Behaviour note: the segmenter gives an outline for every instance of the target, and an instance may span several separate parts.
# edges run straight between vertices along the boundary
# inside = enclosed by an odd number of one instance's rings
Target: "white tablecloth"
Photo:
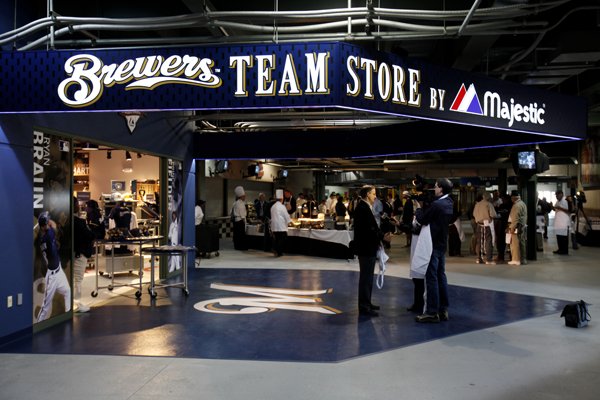
[[[342,230],[307,229],[288,228],[288,236],[295,236],[313,239],[323,241],[342,244],[347,247],[349,247],[349,242],[354,238],[354,231]],[[257,236],[263,236],[264,232],[258,232],[258,225],[247,225],[246,230],[246,235]]]

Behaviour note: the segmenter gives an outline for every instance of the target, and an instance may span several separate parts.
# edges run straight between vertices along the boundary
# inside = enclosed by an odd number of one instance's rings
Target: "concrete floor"
[[[564,320],[556,314],[447,338],[335,364],[232,361],[145,357],[0,354],[0,399],[155,399],[201,398],[206,399],[304,399],[308,398],[359,399],[371,398],[392,399],[597,399],[600,386],[600,336],[595,331],[597,324],[594,319],[587,328],[575,329],[564,327]],[[552,230],[543,253],[538,253],[538,261],[525,266],[476,265],[474,256],[468,254],[468,242],[463,243],[464,258],[447,257],[447,271],[450,284],[575,301],[581,299],[592,304],[600,304],[600,248],[583,247],[567,256],[552,255],[557,246]],[[239,252],[232,250],[231,239],[221,240],[221,257],[202,260],[201,267],[220,268],[258,268],[358,270],[358,262],[291,256],[276,259],[265,253],[255,251]],[[400,249],[405,243],[405,236],[395,236],[386,272],[388,276],[409,277],[408,249]],[[597,307],[591,305],[590,312],[595,317]]]

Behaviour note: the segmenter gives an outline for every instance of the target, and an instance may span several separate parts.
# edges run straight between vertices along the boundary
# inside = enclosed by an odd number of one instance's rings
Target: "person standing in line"
[[[81,303],[82,288],[82,284],[88,260],[94,251],[93,241],[97,236],[88,227],[85,220],[79,217],[80,207],[78,200],[74,197],[74,247],[75,257],[73,273],[74,301],[74,312],[78,312],[82,313],[87,312],[91,309]]]
[[[513,203],[508,220],[510,227],[508,231],[511,233],[511,240],[510,244],[511,254],[511,261],[507,264],[512,265],[526,265],[527,263],[526,242],[527,232],[527,209],[525,203],[521,200],[519,192],[516,190],[511,191],[511,199]]]
[[[264,193],[260,193],[258,199],[255,203],[255,208],[257,219],[264,222],[265,218],[265,216],[264,209],[267,204]]]
[[[344,203],[343,198],[338,192],[337,201],[335,207],[336,218],[337,222],[345,222],[345,220],[347,209]]]
[[[264,207],[264,237],[263,248],[264,252],[268,252],[272,251],[273,245],[273,237],[271,227],[271,207],[275,204],[276,200],[271,197]]]
[[[402,219],[403,224],[407,225],[411,225],[413,220],[414,214],[414,206],[412,200],[410,199],[410,195],[408,191],[403,191],[403,197],[406,201],[403,208]],[[412,241],[412,233],[406,233],[406,244],[403,248],[410,248]]]
[[[462,233],[461,221],[462,211],[459,210],[457,205],[455,202],[453,205],[453,214],[450,220],[448,231],[449,233],[449,239],[448,248],[449,256],[464,257],[461,253],[461,245],[464,238],[464,233]],[[459,232],[459,227],[461,229]]]
[[[335,211],[333,207],[335,206],[333,204],[336,199],[335,193],[333,192],[332,192],[329,197],[330,198],[326,200],[326,213],[332,214]]]
[[[424,314],[415,318],[418,323],[436,323],[449,320],[448,310],[449,304],[448,286],[445,271],[445,254],[447,249],[448,225],[453,213],[452,202],[449,196],[453,186],[450,180],[442,178],[437,180],[434,188],[436,197],[424,212],[420,203],[415,213],[416,219],[421,225],[429,225],[431,234],[433,248],[430,261],[425,276],[425,285],[427,290],[426,309]]]
[[[500,206],[503,202],[502,198],[500,196],[499,190],[493,190],[492,194],[492,198],[491,201],[494,207],[496,208]]]
[[[354,192],[353,192],[352,196],[349,202],[348,209],[348,213],[351,221],[352,221],[354,217],[354,213],[359,200],[358,197],[358,192],[356,191]]]
[[[195,225],[201,225],[204,215],[204,213],[201,206],[205,204],[205,201],[198,199],[196,203],[195,212]]]
[[[296,210],[300,210],[300,211],[296,217],[298,218],[302,217],[302,211],[304,204],[306,204],[307,201],[304,194],[303,193],[299,193],[298,197],[296,200]]]
[[[497,214],[491,201],[491,195],[486,191],[482,196],[482,200],[476,203],[473,214],[477,224],[477,248],[476,246],[477,257],[476,264],[484,263],[483,255],[484,247],[485,245],[485,264],[490,265],[494,265],[497,263],[492,260],[492,231],[491,229],[493,221]]]
[[[318,207],[318,212],[324,214],[328,213],[327,212],[327,200],[324,199],[320,205]]]
[[[291,190],[287,187],[284,191],[284,195],[283,204],[285,207],[290,217],[296,212],[296,201],[291,194]]]
[[[393,218],[395,219],[396,223],[396,227],[394,232],[392,233],[395,235],[400,235],[401,233],[399,226],[400,225],[403,208],[402,200],[400,199],[399,195],[396,195],[395,198],[393,205]]]
[[[498,257],[493,261],[504,263],[505,259],[506,245],[506,231],[508,227],[508,220],[509,216],[513,203],[509,195],[505,194],[502,197],[503,202],[498,208],[497,214],[501,217],[497,220],[499,227],[498,234],[496,238],[498,247]]]
[[[372,207],[376,221],[378,226],[381,227],[381,215],[383,211],[383,203],[380,199],[379,197],[383,198],[383,196],[376,196],[372,205]]]
[[[270,209],[271,225],[271,229],[274,235],[273,247],[275,252],[275,257],[281,257],[284,246],[287,239],[287,228],[291,221],[290,215],[282,203],[282,199],[284,196],[283,190],[279,189],[276,192],[275,201]]]
[[[360,315],[369,316],[379,316],[378,311],[381,306],[375,305],[371,302],[375,267],[377,252],[380,247],[381,242],[390,242],[390,233],[383,234],[375,220],[374,211],[372,207],[376,198],[376,191],[374,187],[370,185],[366,185],[361,188],[359,194],[361,198],[356,208],[354,218],[354,238],[352,248],[354,253],[358,256],[360,272],[358,286],[358,306]]]
[[[563,191],[559,190],[555,193],[557,200],[556,204],[551,208],[555,211],[554,228],[554,233],[556,234],[557,238],[558,249],[552,253],[556,254],[568,255],[568,238],[570,223],[570,218],[569,218],[571,211],[568,203],[564,196]]]
[[[236,201],[232,207],[230,214],[233,220],[233,234],[234,250],[248,250],[246,238],[246,221],[245,192],[242,186],[235,187]]]
[[[65,312],[71,311],[71,289],[67,278],[61,266],[58,250],[56,243],[56,232],[57,226],[55,222],[51,220],[49,212],[45,211],[38,218],[38,223],[41,237],[40,242],[40,246],[47,266],[47,270],[44,281],[44,297],[40,312],[37,317],[37,322],[43,321],[47,318],[56,290],[64,297]]]

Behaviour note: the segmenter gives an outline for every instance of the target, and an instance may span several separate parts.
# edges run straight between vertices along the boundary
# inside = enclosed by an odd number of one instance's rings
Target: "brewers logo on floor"
[[[335,309],[330,307],[316,304],[322,302],[321,298],[313,297],[308,297],[329,293],[331,293],[332,289],[322,290],[303,290],[232,285],[214,283],[209,287],[213,289],[226,290],[254,295],[262,297],[231,297],[208,300],[194,304],[194,308],[200,311],[212,313],[232,314],[254,314],[274,311],[276,309],[315,312],[326,314],[341,314],[341,311]],[[216,306],[218,304],[223,307],[229,306],[233,308],[220,308]]]

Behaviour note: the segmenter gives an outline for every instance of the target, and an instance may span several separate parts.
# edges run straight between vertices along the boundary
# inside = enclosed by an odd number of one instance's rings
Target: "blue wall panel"
[[[33,170],[32,153],[29,147],[9,145],[0,143],[0,213],[0,220],[2,224],[0,231],[0,297],[0,338],[11,333],[25,329],[32,326],[33,316],[33,270],[32,266],[33,258],[32,206],[33,192]],[[7,308],[6,302],[8,296],[13,296],[13,308]],[[20,292],[23,296],[23,304],[17,307],[17,296]],[[0,124],[0,136],[7,134],[6,127]],[[9,135],[15,134],[13,130]]]

